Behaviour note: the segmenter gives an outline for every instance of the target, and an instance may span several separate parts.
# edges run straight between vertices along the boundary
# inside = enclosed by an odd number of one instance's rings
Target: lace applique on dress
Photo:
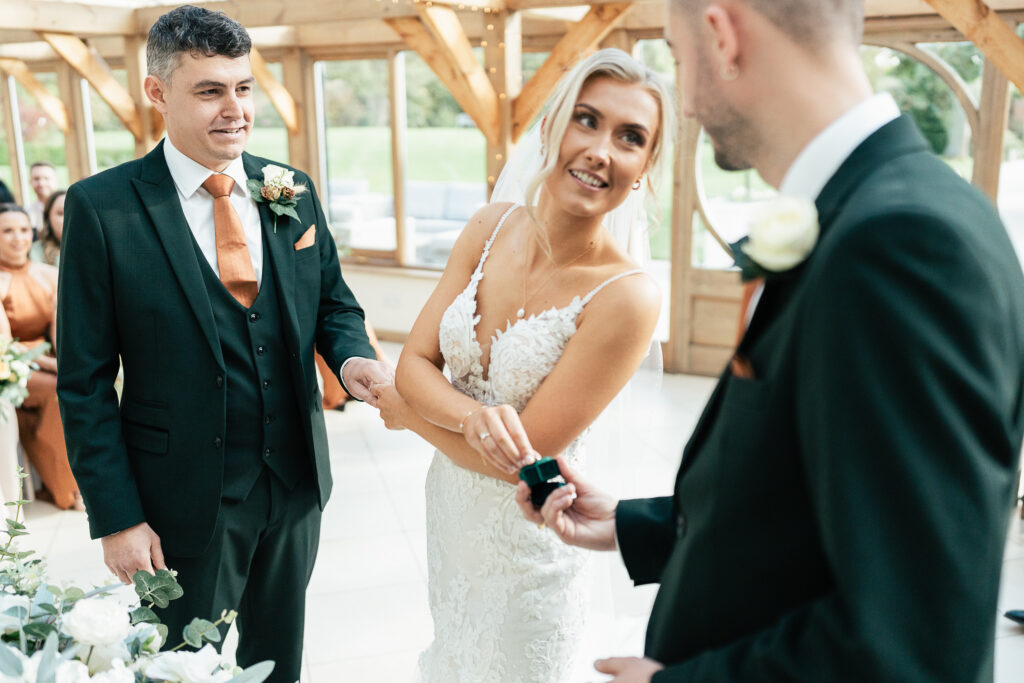
[[[523,518],[515,502],[512,485],[458,467],[440,452],[436,452],[426,479],[426,510],[429,599],[436,639],[419,659],[420,677],[429,683],[557,683],[569,673],[583,631],[587,608],[586,551],[564,545],[551,532],[542,532]],[[478,322],[476,295],[488,254],[504,222],[517,207],[513,205],[499,220],[465,289],[453,301],[440,319],[439,345],[456,389],[487,405],[510,404],[520,412],[555,365],[576,328],[576,318],[593,296],[612,281],[642,271],[632,270],[609,279],[581,298],[577,296],[570,304],[511,322],[493,338],[487,379],[483,377],[482,352],[474,331]],[[574,466],[584,465],[583,434],[566,449],[565,455]]]

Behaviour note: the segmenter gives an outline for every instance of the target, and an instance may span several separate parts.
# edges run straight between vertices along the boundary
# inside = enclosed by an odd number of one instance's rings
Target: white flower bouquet
[[[29,348],[16,340],[0,339],[0,400],[16,408],[21,406],[28,394],[27,382],[32,372],[38,368],[34,361],[39,357],[47,352],[51,346],[46,342]]]
[[[7,520],[7,542],[0,552],[0,683],[262,683],[273,671],[273,662],[264,662],[243,670],[231,664],[210,644],[221,641],[219,626],[235,620],[235,612],[226,612],[215,622],[195,618],[183,631],[183,642],[167,651],[160,651],[170,635],[152,608],[161,608],[184,594],[172,571],[158,570],[155,575],[140,571],[134,575],[134,596],[117,582],[87,592],[75,586],[60,587],[46,582],[45,562],[31,551],[19,552],[13,539],[28,533],[19,518],[23,500],[6,503],[17,507],[14,518]],[[198,651],[183,651],[187,645]]]

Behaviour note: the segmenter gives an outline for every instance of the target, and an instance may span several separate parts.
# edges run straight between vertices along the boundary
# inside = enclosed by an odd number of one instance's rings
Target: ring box
[[[550,493],[562,486],[567,485],[561,478],[561,473],[556,460],[550,457],[545,457],[532,464],[521,468],[518,477],[530,487],[532,504],[535,509],[539,510]]]

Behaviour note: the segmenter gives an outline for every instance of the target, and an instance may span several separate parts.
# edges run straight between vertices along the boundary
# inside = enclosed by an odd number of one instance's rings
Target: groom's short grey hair
[[[864,13],[864,0],[740,0],[766,18],[797,43],[815,49],[834,42],[837,38],[850,41],[854,45],[860,45],[863,35]],[[674,9],[696,14],[714,0],[669,0]]]
[[[161,16],[150,29],[147,42],[147,72],[169,82],[174,71],[178,66],[181,53],[186,52],[195,57],[225,56],[233,59],[249,54],[251,47],[251,39],[242,25],[222,12],[209,10],[185,4]]]

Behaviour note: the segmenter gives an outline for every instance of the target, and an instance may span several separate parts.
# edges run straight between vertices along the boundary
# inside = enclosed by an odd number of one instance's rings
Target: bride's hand
[[[618,502],[614,497],[595,488],[579,476],[560,455],[557,460],[562,477],[568,483],[550,493],[540,511],[535,510],[530,499],[530,488],[523,482],[519,482],[515,500],[527,519],[539,525],[548,525],[564,543],[594,550],[616,550],[615,515]]]
[[[513,474],[522,467],[532,463],[537,459],[516,410],[510,404],[493,407],[483,407],[475,411],[466,418],[463,425],[463,434],[467,443],[480,454],[485,462],[502,471]]]
[[[397,430],[406,429],[407,422],[405,416],[410,408],[393,384],[381,384],[371,384],[370,391],[376,402],[376,406],[380,412],[380,416],[388,429]]]

